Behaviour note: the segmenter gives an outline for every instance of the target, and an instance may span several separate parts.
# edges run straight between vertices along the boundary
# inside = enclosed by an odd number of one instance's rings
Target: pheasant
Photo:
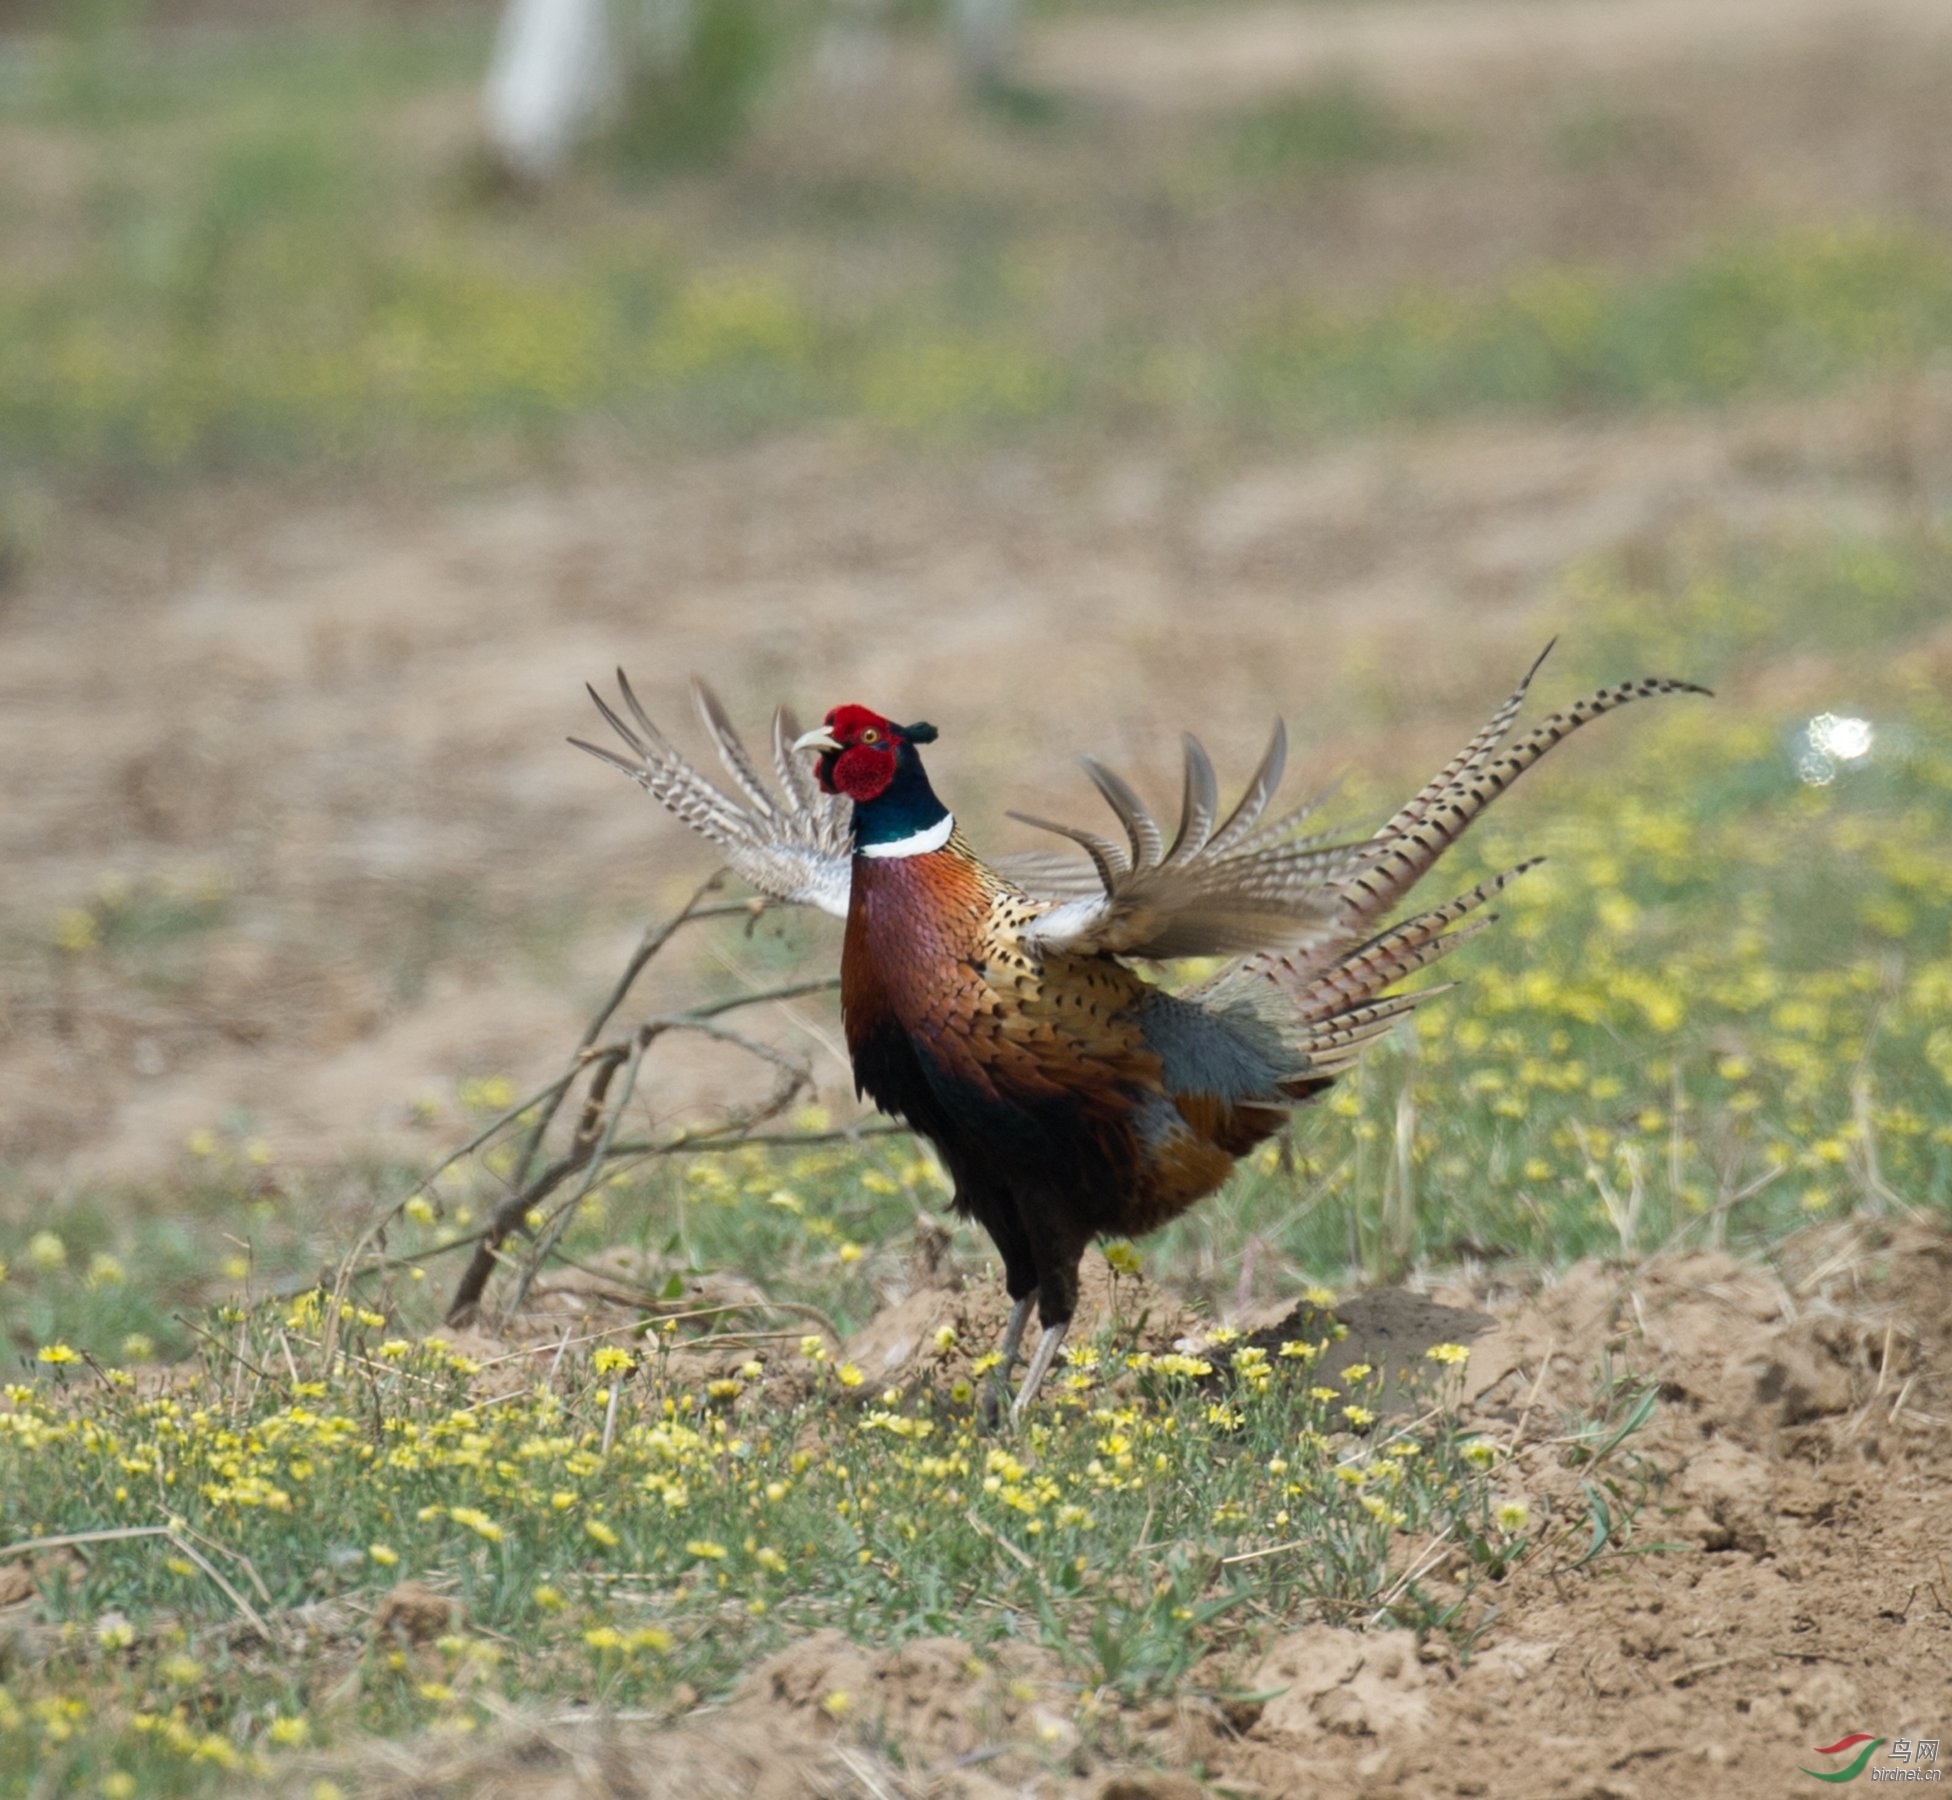
[[[1183,803],[1172,840],[1127,782],[1090,757],[1082,765],[1116,816],[1125,840],[1014,813],[1081,846],[1088,860],[1047,853],[986,865],[931,785],[919,753],[938,733],[849,703],[803,734],[783,708],[772,721],[773,789],[707,688],[693,682],[696,708],[739,797],[706,781],[653,723],[618,670],[624,717],[589,689],[629,756],[570,740],[628,775],[724,852],[730,868],[764,893],[844,918],[840,998],[857,1090],[932,1142],[954,1182],[953,1208],[983,1226],[999,1250],[1011,1306],[989,1404],[1000,1405],[1035,1302],[1043,1329],[1010,1410],[1019,1423],[1053,1364],[1076,1308],[1082,1257],[1093,1238],[1155,1230],[1222,1185],[1234,1163],[1352,1066],[1363,1047],[1439,989],[1389,991],[1494,921],[1479,909],[1538,859],[1505,870],[1444,904],[1388,926],[1397,902],[1510,782],[1578,727],[1640,697],[1707,690],[1688,682],[1647,677],[1593,694],[1507,742],[1538,663],[1483,729],[1369,839],[1345,843],[1298,831],[1316,803],[1268,820],[1287,752],[1280,724],[1239,802],[1221,819],[1215,770],[1196,737],[1185,737]],[[1213,955],[1232,959],[1201,983],[1172,992],[1134,964]]]

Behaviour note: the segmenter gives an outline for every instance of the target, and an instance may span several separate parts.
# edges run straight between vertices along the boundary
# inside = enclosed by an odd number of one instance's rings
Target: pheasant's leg
[[[1011,1425],[1019,1427],[1051,1369],[1078,1306],[1080,1263],[1092,1229],[1077,1217],[1075,1199],[1060,1192],[1030,1195],[1031,1204],[1023,1204],[1020,1195],[1019,1218],[1034,1258],[1040,1316],[1045,1327],[1011,1409]]]
[[[1020,1354],[1021,1343],[1035,1296],[1033,1292],[1015,1302],[999,1348],[999,1361],[992,1371],[981,1402],[982,1415],[987,1424],[994,1425],[999,1422],[1009,1398],[1009,1377]]]
[[[1000,1362],[995,1372],[1006,1382],[1021,1352],[1021,1343],[1035,1297],[1034,1293],[1016,1300],[999,1348]]]
[[[1011,1409],[1012,1427],[1020,1427],[1024,1415],[1050,1370],[1067,1333],[1070,1324],[1068,1320],[1045,1328]]]

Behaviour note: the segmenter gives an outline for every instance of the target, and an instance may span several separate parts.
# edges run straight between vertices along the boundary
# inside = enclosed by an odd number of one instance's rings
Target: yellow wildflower
[[[53,938],[57,948],[70,953],[84,952],[96,946],[99,941],[99,928],[95,916],[85,909],[70,907],[61,909],[55,915]]]
[[[503,1528],[484,1512],[473,1507],[456,1507],[449,1509],[448,1516],[453,1522],[474,1531],[489,1542],[500,1542],[504,1535]]]
[[[60,1235],[48,1229],[36,1233],[28,1240],[27,1250],[29,1259],[41,1270],[52,1271],[65,1266],[67,1259],[67,1249]]]

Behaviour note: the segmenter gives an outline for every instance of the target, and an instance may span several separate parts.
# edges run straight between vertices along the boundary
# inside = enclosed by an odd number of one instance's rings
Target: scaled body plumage
[[[1490,921],[1467,918],[1527,864],[1392,927],[1382,924],[1404,894],[1496,795],[1573,729],[1635,698],[1699,688],[1653,678],[1602,691],[1507,744],[1526,683],[1459,755],[1368,840],[1340,845],[1294,835],[1304,812],[1263,824],[1286,749],[1280,730],[1235,812],[1219,825],[1214,772],[1196,741],[1188,737],[1182,818],[1172,843],[1125,782],[1093,762],[1085,765],[1124,827],[1126,844],[1062,825],[1091,863],[1039,857],[993,867],[978,859],[929,783],[917,750],[937,733],[848,705],[802,736],[782,712],[772,734],[781,798],[768,787],[710,695],[695,687],[700,713],[746,805],[706,783],[652,724],[619,674],[632,726],[596,699],[634,756],[582,746],[630,774],[726,851],[732,868],[766,892],[845,916],[840,996],[857,1087],[936,1146],[955,1184],[955,1208],[983,1225],[1000,1252],[1014,1307],[1001,1365],[1007,1377],[1034,1300],[1045,1329],[1014,1405],[1019,1416],[1049,1369],[1076,1306],[1079,1262],[1093,1236],[1152,1231],[1222,1185],[1237,1158],[1279,1129],[1288,1109],[1327,1088],[1368,1042],[1425,996],[1387,991]],[[1170,994],[1126,960],[1208,954],[1236,958],[1199,988]],[[814,783],[797,756],[817,752]]]

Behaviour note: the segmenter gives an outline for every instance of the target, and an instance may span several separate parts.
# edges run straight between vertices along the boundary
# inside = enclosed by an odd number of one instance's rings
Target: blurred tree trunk
[[[1015,60],[1017,0],[950,0],[951,22],[959,73],[966,86],[979,90],[1007,85],[1012,78]]]
[[[611,0],[507,0],[482,100],[491,147],[509,169],[528,180],[544,180],[559,172],[577,145],[607,120],[625,93],[630,73],[638,64],[673,68],[685,59],[695,31],[695,0],[637,0],[628,10],[637,15],[619,32]]]

